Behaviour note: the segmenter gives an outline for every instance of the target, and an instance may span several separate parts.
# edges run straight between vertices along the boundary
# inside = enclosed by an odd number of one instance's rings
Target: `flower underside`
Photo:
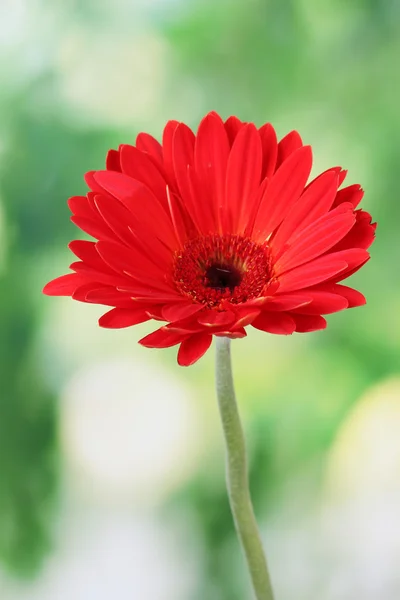
[[[218,308],[227,301],[235,304],[239,304],[260,296],[271,277],[271,273],[267,244],[258,244],[243,236],[226,234],[228,235],[211,235],[190,240],[184,245],[183,249],[176,253],[173,271],[173,278],[176,288],[180,293],[209,308]]]

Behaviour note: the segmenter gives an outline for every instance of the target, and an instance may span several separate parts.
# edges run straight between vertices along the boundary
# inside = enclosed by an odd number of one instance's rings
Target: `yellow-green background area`
[[[400,257],[399,234],[400,110],[399,106],[400,4],[394,0],[217,0],[87,0],[83,1],[1,0],[0,33],[0,600],[250,600],[247,578],[233,530],[224,487],[223,447],[213,387],[213,351],[188,370],[176,366],[176,349],[146,350],[135,342],[152,328],[152,323],[120,331],[101,330],[96,324],[102,308],[40,295],[45,282],[66,272],[72,257],[66,245],[80,233],[70,222],[66,198],[85,192],[83,173],[103,166],[107,149],[133,141],[140,130],[159,136],[166,120],[174,118],[196,127],[201,117],[211,109],[258,123],[273,122],[280,136],[295,128],[313,146],[315,173],[338,164],[349,170],[348,183],[361,183],[366,192],[363,206],[379,224],[370,262],[351,281],[368,296],[367,306],[329,316],[327,331],[285,338],[252,330],[246,339],[233,342],[233,358],[238,397],[249,446],[251,486],[278,600],[397,600],[400,596]]]

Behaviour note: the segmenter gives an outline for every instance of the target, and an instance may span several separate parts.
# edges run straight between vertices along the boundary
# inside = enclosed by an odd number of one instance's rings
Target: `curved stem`
[[[248,472],[247,463],[245,441],[236,401],[231,367],[230,344],[230,339],[226,338],[216,337],[216,388],[226,447],[226,476],[229,499],[236,529],[249,570],[256,600],[273,600],[273,594],[265,556],[255,518],[249,490]]]

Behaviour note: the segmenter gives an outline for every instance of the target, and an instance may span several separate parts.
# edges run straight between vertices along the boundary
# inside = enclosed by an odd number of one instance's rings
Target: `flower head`
[[[195,135],[184,123],[169,121],[164,130],[162,144],[146,133],[138,134],[136,146],[126,145],[108,152],[106,170],[87,172],[88,195],[71,197],[69,203],[74,224],[98,241],[74,240],[69,247],[79,260],[70,265],[73,272],[49,282],[44,289],[45,294],[71,296],[76,300],[113,307],[98,320],[102,327],[115,328],[127,327],[153,319],[165,324],[139,341],[143,346],[161,348],[179,344],[178,361],[182,366],[192,364],[204,354],[211,344],[212,336],[245,337],[247,325],[274,334],[315,331],[327,327],[323,315],[364,304],[366,300],[361,293],[340,283],[360,268],[370,258],[367,250],[374,238],[376,226],[367,212],[356,209],[364,193],[359,185],[341,186],[347,173],[339,167],[330,168],[307,184],[312,166],[311,147],[304,146],[298,132],[292,131],[278,143],[274,128],[268,123],[260,128],[231,116],[225,123],[214,111],[203,118]]]

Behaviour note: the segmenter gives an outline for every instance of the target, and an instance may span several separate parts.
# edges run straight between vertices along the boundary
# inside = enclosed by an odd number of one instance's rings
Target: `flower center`
[[[265,286],[270,282],[271,272],[268,248],[266,244],[260,245],[245,237],[227,234],[227,235],[211,235],[190,240],[185,245],[176,255],[173,270],[173,278],[177,289],[183,294],[190,297],[195,301],[211,307],[218,307],[224,301],[228,301],[238,304],[261,295]]]
[[[214,289],[223,290],[229,288],[231,292],[240,284],[242,277],[240,271],[231,265],[224,265],[212,264],[207,270],[205,274],[206,285]]]

